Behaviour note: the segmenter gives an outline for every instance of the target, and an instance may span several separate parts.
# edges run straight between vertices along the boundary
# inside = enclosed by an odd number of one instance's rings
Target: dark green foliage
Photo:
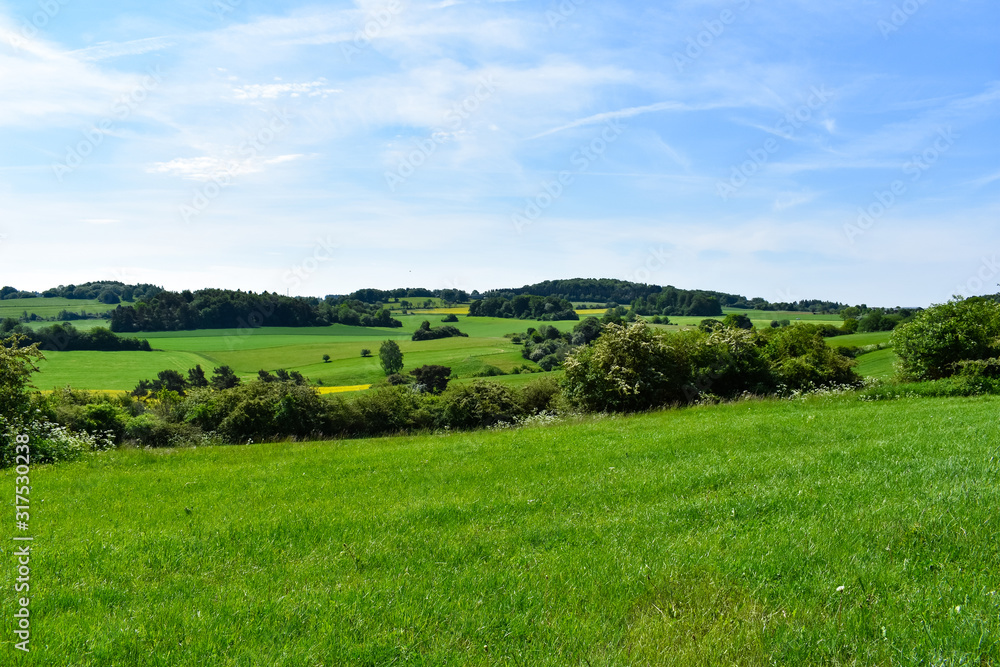
[[[409,372],[415,377],[415,385],[422,388],[422,391],[439,394],[447,388],[451,373],[451,368],[439,365],[424,365]]]
[[[453,388],[445,398],[443,416],[445,423],[452,428],[473,429],[493,426],[501,422],[512,423],[519,417],[524,416],[524,409],[517,399],[516,391],[504,385],[477,380],[471,384]]]
[[[988,299],[974,297],[968,299],[951,301],[927,309],[915,315],[911,321],[901,325],[893,331],[891,341],[899,360],[901,372],[905,379],[930,380],[951,376],[961,368],[961,362],[992,359],[1000,356],[1000,304]]]
[[[425,320],[413,334],[411,340],[418,341],[431,340],[452,337],[468,337],[468,334],[464,334],[455,327],[447,325],[431,328],[429,321]]]
[[[211,385],[213,389],[220,390],[232,388],[240,384],[240,379],[228,365],[224,365],[214,369],[211,381]]]
[[[584,319],[574,326],[571,339],[571,343],[576,346],[588,344],[600,336],[602,329],[602,323],[596,318],[591,316]]]
[[[371,353],[370,349],[366,348],[362,348],[360,354],[360,356],[364,358],[371,357]]]
[[[441,320],[442,322],[451,323],[460,321],[456,314],[450,313],[444,316]]]
[[[469,316],[499,317],[503,318],[532,319],[551,321],[560,320],[579,320],[572,303],[568,300],[550,296],[546,297],[535,295],[521,294],[512,297],[504,296],[495,296],[473,301],[469,309]]]
[[[291,297],[268,292],[260,293],[214,289],[206,289],[193,292],[186,291],[181,293],[162,291],[131,306],[120,306],[111,312],[111,329],[116,332],[137,331],[189,330],[199,328],[228,328],[245,329],[263,326],[284,326],[288,327],[319,326],[338,323],[356,326],[400,327],[402,323],[392,317],[387,309],[366,304],[360,301],[330,297],[325,300],[305,297]]]
[[[738,313],[730,313],[723,318],[722,323],[724,326],[748,330],[753,328],[753,324],[750,318],[746,314]]]
[[[329,363],[331,358],[329,354],[324,354],[322,357],[324,363]],[[362,352],[362,356],[367,356],[363,354]]]
[[[188,370],[188,377],[187,381],[189,386],[197,388],[205,387],[209,384],[204,371],[199,364],[193,368]]]
[[[711,331],[692,330],[670,335],[656,332],[640,323],[626,326],[610,325],[596,342],[576,352],[566,360],[565,392],[571,401],[587,411],[634,411],[709,398],[731,398],[745,393],[770,394],[838,385],[857,385],[861,379],[852,370],[853,361],[826,345],[820,327],[807,325],[758,331],[723,326],[719,324]]]
[[[722,327],[723,323],[719,320],[710,318],[701,320],[698,325],[698,329],[703,332],[709,333]]]
[[[387,376],[400,372],[403,367],[403,354],[395,341],[388,340],[381,343],[379,354],[380,364]]]
[[[22,335],[28,342],[37,344],[40,350],[49,351],[152,351],[148,341],[135,338],[121,337],[104,327],[97,327],[88,331],[80,331],[71,324],[63,323],[40,328],[36,331],[8,317],[0,323],[0,337],[15,334]]]

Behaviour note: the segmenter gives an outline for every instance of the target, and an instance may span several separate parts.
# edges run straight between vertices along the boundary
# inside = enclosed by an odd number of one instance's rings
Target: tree
[[[361,357],[368,358],[366,357],[371,357],[371,353],[370,349],[365,348],[361,348]]]
[[[0,416],[18,416],[26,413],[29,401],[27,391],[30,386],[30,374],[38,370],[35,362],[44,358],[37,344],[25,345],[25,336],[15,335],[0,342]]]
[[[440,321],[448,323],[454,322],[458,322],[459,320],[455,314],[451,313],[446,315]]]
[[[211,385],[214,389],[219,390],[229,389],[240,385],[240,379],[228,365],[225,365],[214,369],[211,381]]]
[[[425,391],[436,394],[443,392],[446,388],[450,378],[451,368],[439,365],[424,365],[409,372],[411,375],[415,376],[417,385],[421,385]]]
[[[899,360],[902,375],[908,379],[929,380],[953,375],[959,368],[959,363],[1000,357],[1000,304],[978,297],[966,299],[954,299],[947,303],[933,306],[917,314],[910,322],[900,325],[894,330],[890,340]]]
[[[403,367],[403,354],[395,341],[387,340],[381,344],[379,352],[380,364],[387,376],[401,371]]]
[[[329,354],[324,354],[322,357],[324,363],[329,363],[331,358]],[[365,351],[363,351],[361,356],[365,356],[363,352]]]
[[[749,330],[754,328],[751,319],[746,314],[740,313],[730,313],[724,317],[722,324],[725,326]]]
[[[156,385],[157,390],[162,388],[183,395],[185,389],[187,388],[188,384],[183,375],[178,370],[168,369],[158,373]]]
[[[208,387],[208,381],[203,370],[200,365],[196,365],[196,367],[188,370],[188,384],[193,387]]]

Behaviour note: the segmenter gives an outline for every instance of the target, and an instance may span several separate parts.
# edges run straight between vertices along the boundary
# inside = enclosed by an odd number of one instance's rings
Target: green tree
[[[228,365],[225,365],[214,369],[211,381],[211,385],[214,389],[219,390],[229,389],[240,385],[240,379]]]
[[[892,333],[891,342],[899,360],[901,373],[906,379],[921,380],[937,379],[955,374],[959,362],[990,359],[1000,356],[1000,304],[979,297],[964,299],[954,299],[944,304],[933,306],[919,313],[909,322],[898,326]]]
[[[322,357],[324,363],[329,363],[331,358],[329,354],[324,354]],[[362,356],[366,356],[363,354],[362,352]]]
[[[379,352],[380,364],[387,376],[401,371],[403,367],[403,354],[398,345],[395,341],[387,340],[381,344]]]
[[[193,387],[208,387],[208,381],[205,375],[204,371],[200,365],[196,365],[196,367],[188,370],[188,384]]]
[[[722,325],[729,327],[749,330],[754,328],[751,320],[748,315],[741,313],[730,313],[723,318]]]
[[[424,387],[427,392],[438,394],[445,390],[449,381],[452,368],[439,365],[424,365],[411,371],[410,374],[414,376],[416,380],[416,384]]]
[[[371,353],[370,349],[365,348],[361,348],[361,357],[371,357]]]
[[[30,375],[39,369],[34,363],[44,358],[37,344],[25,345],[27,339],[19,334],[0,341],[0,417],[17,417],[26,414],[29,402],[27,391],[31,386]]]

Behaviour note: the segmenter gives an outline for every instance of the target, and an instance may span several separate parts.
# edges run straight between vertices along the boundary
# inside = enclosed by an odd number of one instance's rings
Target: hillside
[[[1000,489],[995,462],[1000,434],[997,398],[862,402],[837,399],[738,403],[514,430],[336,442],[105,452],[77,464],[33,468],[33,632],[39,641],[17,664],[98,666],[142,662],[147,665],[468,664],[764,665],[769,664],[993,664],[1000,659],[1000,556],[993,527]],[[0,603],[14,609],[12,586],[4,585]],[[9,545],[13,523],[4,522],[0,538]],[[9,489],[16,473],[8,469],[0,475]]]

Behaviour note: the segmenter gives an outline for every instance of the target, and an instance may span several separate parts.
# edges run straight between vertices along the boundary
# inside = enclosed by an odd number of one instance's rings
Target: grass
[[[519,430],[332,442],[104,453],[76,464],[32,468],[32,652],[16,659],[22,665],[285,665],[396,664],[790,665],[993,664],[1000,660],[1000,557],[995,524],[1000,496],[998,398],[900,400],[887,403],[829,400],[744,402]],[[7,546],[0,604],[13,610],[13,560]],[[2,636],[3,664],[14,664],[12,633]],[[0,527],[0,543],[10,546],[13,524]],[[1,485],[12,488],[15,473],[4,471]]]
[[[19,318],[23,312],[34,313],[41,317],[49,318],[56,317],[60,311],[65,310],[78,313],[83,309],[90,313],[104,313],[112,310],[117,306],[104,304],[94,299],[69,299],[61,297],[36,297],[34,298],[0,300],[0,319],[9,318]]]
[[[895,369],[896,353],[891,349],[883,349],[861,355],[857,358],[858,364],[855,370],[863,377],[870,377],[887,380],[892,378],[895,374]]]
[[[507,372],[522,364],[536,366],[520,357],[520,348],[502,336],[507,333],[522,332],[539,322],[496,318],[461,318],[457,325],[469,338],[463,337],[416,342],[410,340],[411,334],[427,318],[437,327],[440,319],[419,315],[399,316],[404,328],[363,328],[337,324],[329,327],[289,328],[269,327],[241,330],[206,330],[140,333],[158,351],[150,353],[47,352],[35,385],[45,389],[69,385],[82,389],[133,389],[140,379],[153,379],[159,371],[170,368],[183,371],[199,363],[208,372],[221,365],[229,365],[240,377],[253,378],[260,369],[272,371],[281,368],[299,371],[311,380],[329,386],[349,386],[373,383],[385,377],[377,357],[382,340],[396,340],[403,351],[407,371],[425,364],[449,365],[458,377],[471,377],[488,365],[496,366]],[[362,358],[359,354],[364,347],[371,351],[372,357]],[[330,363],[323,362],[323,354],[330,354]]]
[[[168,369],[178,370],[185,375],[187,370],[199,364],[211,371],[211,360],[199,354],[188,352],[98,352],[89,351],[56,352],[46,351],[44,360],[39,363],[40,372],[32,375],[32,381],[37,388],[48,390],[71,386],[76,389],[121,390],[131,390],[143,379],[155,379],[158,372]]]

